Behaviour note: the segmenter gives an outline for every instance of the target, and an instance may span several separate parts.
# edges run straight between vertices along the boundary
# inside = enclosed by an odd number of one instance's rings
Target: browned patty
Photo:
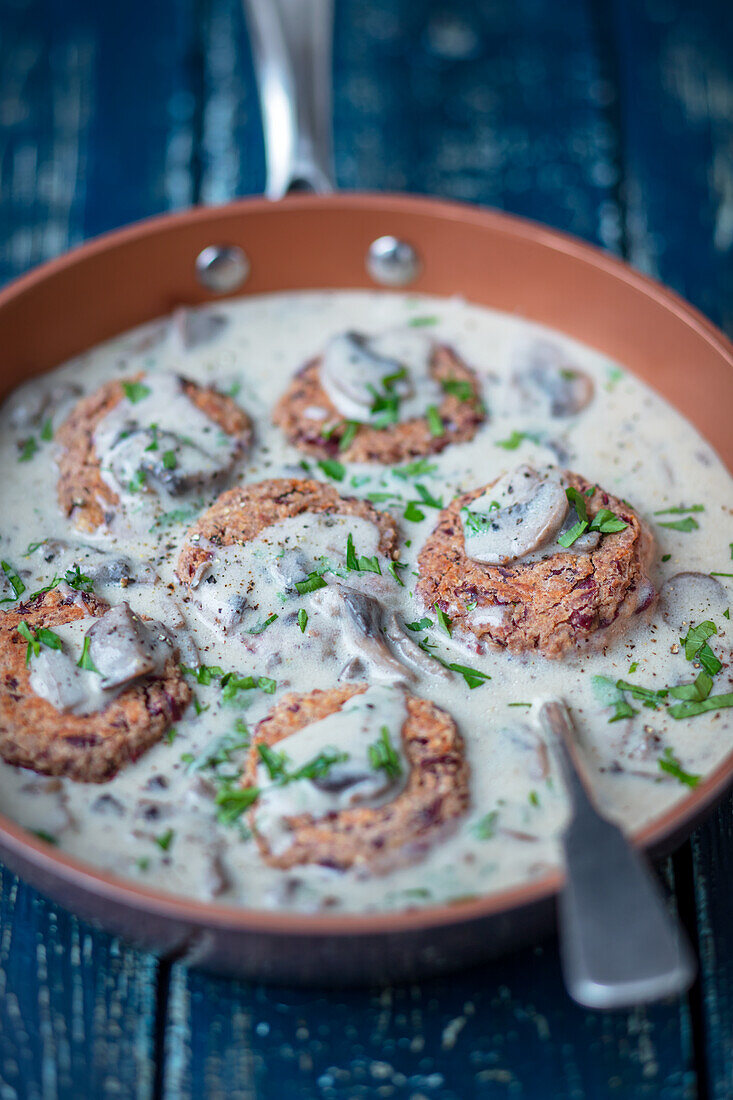
[[[29,682],[30,671],[26,664],[27,641],[17,631],[18,624],[24,619],[33,630],[43,627],[50,629],[86,616],[103,616],[109,605],[94,596],[80,593],[68,596],[55,589],[2,614],[0,621],[0,754],[7,763],[50,775],[64,775],[81,782],[102,782],[109,779],[124,765],[135,760],[159,739],[180,716],[190,700],[191,692],[178,666],[177,651],[173,651],[162,676],[148,678],[125,689],[101,711],[87,715],[76,715],[59,711],[51,703],[34,693]]]
[[[340,454],[347,461],[392,464],[441,451],[451,443],[471,440],[485,416],[476,375],[448,346],[435,344],[431,369],[432,376],[439,381],[455,380],[469,383],[474,397],[470,400],[461,400],[454,394],[445,394],[438,408],[445,429],[439,437],[432,434],[426,417],[414,419],[379,429],[366,424],[358,427],[352,441]],[[306,452],[323,458],[339,454],[340,442],[347,428],[347,423],[328,397],[320,382],[320,357],[308,362],[298,373],[275,407],[273,414],[273,422],[281,427],[290,442]],[[326,419],[315,419],[306,415],[310,406],[328,410]],[[333,427],[327,438],[322,434],[325,427]]]
[[[58,460],[59,472],[57,487],[58,500],[64,514],[72,518],[75,525],[82,530],[93,531],[106,521],[119,503],[119,497],[101,476],[99,460],[95,452],[93,437],[97,425],[124,397],[123,383],[137,381],[143,377],[142,372],[130,378],[110,381],[88,396],[79,401],[56,434],[56,440],[63,449]],[[242,409],[230,398],[210,387],[204,388],[189,380],[182,380],[185,393],[194,404],[226,433],[239,439],[242,452],[248,447],[251,436],[251,422]]]
[[[542,561],[499,565],[477,562],[466,556],[460,510],[487,491],[488,485],[460,496],[442,511],[418,558],[419,579],[416,588],[428,609],[437,606],[451,618],[454,629],[470,632],[482,643],[516,652],[536,650],[553,659],[590,638],[597,631],[647,606],[656,595],[646,575],[653,548],[651,535],[631,507],[595,485],[591,498],[585,498],[590,519],[602,508],[609,508],[629,525],[622,531],[602,536],[596,549],[584,555],[561,550]],[[466,605],[476,602],[477,609],[499,607],[505,612],[499,623],[474,623]],[[578,474],[564,472],[564,483],[586,493],[592,485]]]
[[[402,730],[403,748],[411,769],[405,788],[392,801],[376,807],[355,807],[315,820],[307,813],[288,819],[293,838],[288,850],[275,857],[264,839],[256,832],[256,805],[251,814],[251,822],[259,849],[268,864],[282,869],[305,863],[316,863],[340,869],[358,865],[381,863],[386,867],[398,857],[415,857],[435,839],[437,834],[468,810],[469,801],[469,768],[463,756],[463,741],[452,718],[433,703],[407,694],[407,719]],[[285,696],[256,728],[242,783],[246,787],[255,784],[259,758],[257,744],[272,745],[340,709],[349,698],[366,690],[368,684],[360,684]]]
[[[353,498],[341,497],[333,487],[315,480],[301,479],[270,479],[254,484],[236,487],[223,493],[189,530],[176,567],[177,576],[184,584],[193,584],[198,570],[209,560],[210,551],[196,543],[202,538],[217,547],[246,543],[254,538],[264,529],[285,519],[307,512],[358,516],[375,524],[380,533],[379,551],[388,557],[396,558],[398,538],[396,525],[392,517],[375,509],[370,503]]]

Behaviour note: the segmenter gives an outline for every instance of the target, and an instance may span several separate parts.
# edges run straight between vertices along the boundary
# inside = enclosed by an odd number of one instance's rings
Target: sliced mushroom
[[[101,685],[103,689],[114,688],[151,673],[162,667],[171,652],[172,643],[166,628],[158,622],[145,623],[134,613],[126,602],[111,609],[94,622],[87,635],[89,642],[89,658],[102,677]]]
[[[319,610],[340,620],[341,634],[347,647],[359,661],[368,665],[376,678],[394,683],[414,681],[415,675],[394,656],[385,641],[382,627],[383,611],[381,604],[372,597],[340,584],[331,584],[313,594],[312,601]]]
[[[708,574],[695,572],[682,572],[672,576],[663,585],[660,594],[660,606],[663,619],[676,630],[681,630],[692,622],[711,620],[720,628],[725,621],[723,617],[730,604],[730,598],[725,588],[719,581]]]
[[[70,403],[82,394],[81,386],[71,383],[61,383],[45,387],[36,381],[30,386],[24,386],[9,398],[8,402],[10,422],[14,428],[23,429],[37,427],[47,418],[58,411],[62,406]]]
[[[82,544],[74,544],[62,539],[46,539],[36,549],[33,554],[48,564],[53,564],[56,575],[63,575],[69,570],[74,571],[76,567],[95,584],[129,583],[140,578],[136,574],[136,565],[125,555],[112,554],[99,548]],[[149,570],[143,566],[141,572],[147,581],[155,578],[149,576]]]
[[[274,561],[272,565],[272,571],[276,581],[283,585],[283,591],[290,596],[297,594],[296,583],[302,581],[307,577],[310,570],[309,562],[303,551],[297,548],[284,550]]]
[[[397,360],[377,354],[372,348],[368,336],[354,332],[347,332],[331,339],[324,350],[320,367],[320,378],[323,388],[341,413],[354,420],[368,420],[375,398],[376,391],[381,390],[384,378],[404,373],[403,364]],[[404,397],[409,391],[410,384],[408,378],[396,378],[392,383],[392,392]]]
[[[513,374],[512,383],[518,392],[523,410],[529,412],[537,410],[555,418],[572,416],[583,410],[592,400],[595,385],[589,376],[568,364],[562,350],[554,344],[544,341],[536,344],[526,354],[526,363]]]
[[[122,487],[134,486],[139,491],[138,484],[142,475],[145,483],[166,491],[174,497],[209,484],[222,474],[221,462],[186,436],[149,427],[143,428],[128,427],[121,432],[106,461],[106,468]]]
[[[66,652],[42,647],[39,653],[32,660],[29,680],[31,688],[37,695],[46,700],[59,711],[68,711],[84,709],[90,698],[90,692],[96,685],[89,682],[89,675],[82,673],[74,661]]]
[[[555,472],[540,473],[528,465],[521,465],[503,477],[492,487],[462,510],[462,517],[466,555],[477,561],[494,564],[504,564],[521,558],[547,543],[557,535],[568,512],[568,501],[559,477]]]

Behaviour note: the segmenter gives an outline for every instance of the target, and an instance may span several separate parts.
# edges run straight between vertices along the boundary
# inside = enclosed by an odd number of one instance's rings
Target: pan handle
[[[331,67],[333,0],[243,0],[250,38],[260,102],[265,143],[267,173],[265,195],[274,201],[294,190],[309,190],[319,193],[330,193],[335,187],[332,163],[331,116]]]

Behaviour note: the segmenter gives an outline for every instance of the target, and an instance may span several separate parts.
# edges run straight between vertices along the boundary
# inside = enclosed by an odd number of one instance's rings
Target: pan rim
[[[163,232],[173,232],[181,225],[202,224],[237,215],[276,217],[284,211],[320,210],[373,211],[388,214],[418,213],[443,222],[474,223],[497,234],[530,242],[592,267],[659,305],[705,341],[733,369],[733,343],[711,321],[674,291],[592,244],[523,217],[452,200],[383,192],[344,192],[331,195],[297,195],[275,202],[259,197],[240,199],[227,204],[159,214],[97,236],[15,278],[0,290],[0,309],[34,289],[40,283],[63,274],[94,255]],[[357,936],[402,933],[468,922],[511,912],[549,899],[562,888],[563,872],[555,870],[532,881],[464,901],[411,909],[365,913],[313,914],[278,911],[204,901],[156,890],[95,867],[52,847],[0,813],[0,842],[5,852],[25,858],[34,868],[111,902],[197,927],[242,932],[263,932],[286,936]],[[711,810],[733,782],[733,749],[696,788],[632,836],[636,846],[656,850],[688,830],[692,823]]]

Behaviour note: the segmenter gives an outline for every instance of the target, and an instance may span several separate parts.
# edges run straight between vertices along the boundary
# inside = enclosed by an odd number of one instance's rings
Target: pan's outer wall
[[[600,252],[573,239],[516,218],[454,203],[400,196],[351,194],[324,197],[300,196],[274,204],[258,199],[154,219],[102,237],[18,279],[0,293],[0,347],[3,353],[0,398],[21,381],[53,367],[101,341],[180,306],[217,300],[195,280],[195,258],[210,244],[238,244],[249,256],[252,272],[241,293],[252,294],[290,289],[375,287],[364,266],[371,241],[388,233],[413,244],[423,267],[409,291],[461,297],[557,328],[627,365],[689,418],[733,469],[733,434],[728,426],[733,395],[733,348],[718,330],[675,295]],[[307,917],[262,913],[171,898],[81,866],[0,817],[0,856],[22,876],[78,913],[145,945],[222,972],[272,981],[337,984],[406,978],[468,965],[539,937],[552,927],[552,899],[561,881],[559,875],[458,906],[368,917]],[[733,773],[733,754],[676,808],[643,831],[638,841],[658,850],[682,839],[729,787]]]

